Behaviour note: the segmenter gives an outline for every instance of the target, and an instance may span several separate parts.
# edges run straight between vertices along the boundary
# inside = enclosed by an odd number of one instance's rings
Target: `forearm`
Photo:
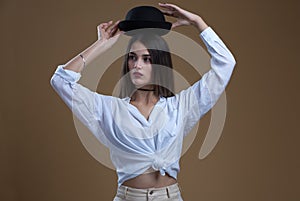
[[[210,65],[211,63],[211,69],[206,73],[202,77],[199,83],[198,88],[194,88],[199,97],[200,109],[202,115],[211,109],[211,108],[217,101],[221,95],[224,91],[230,79],[234,69],[236,62],[234,57],[231,52],[224,43],[219,37],[211,28],[208,28],[200,34],[203,41],[206,46],[211,58]]]
[[[192,87],[185,91],[179,96],[185,111],[187,111],[187,114],[193,119],[199,119],[211,109],[215,104],[221,95],[224,91],[231,77],[236,62],[232,54],[219,37],[211,28],[206,28],[200,35],[211,57],[211,69],[203,75],[201,79],[195,83],[194,83]],[[190,122],[196,122],[191,120]]]
[[[206,29],[207,27],[208,29],[208,25],[206,23],[200,16],[196,15],[193,20],[192,23],[199,31],[200,33]]]
[[[66,69],[74,71],[78,73],[79,73],[83,70],[84,66],[88,65],[90,63],[96,59],[99,55],[106,51],[109,47],[101,40],[98,40],[95,42],[90,46],[82,52],[69,61],[64,67],[64,69]],[[82,56],[82,57],[80,56],[81,54]]]

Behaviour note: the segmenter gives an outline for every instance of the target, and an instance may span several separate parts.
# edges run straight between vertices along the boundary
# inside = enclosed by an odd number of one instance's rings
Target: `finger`
[[[98,39],[100,40],[102,37],[106,37],[107,33],[105,32],[107,32],[107,28],[108,28],[111,23],[112,25],[112,21],[108,21],[110,22],[101,23],[101,24],[97,26]]]
[[[174,11],[179,9],[179,7],[173,4],[163,3],[159,3],[159,7],[160,6],[169,10],[173,10]]]
[[[117,24],[119,23],[117,22],[115,23],[113,24],[115,25],[110,25],[107,29],[108,34],[109,34],[111,37],[114,33],[118,28]]]
[[[161,12],[165,15],[170,16],[174,16],[174,12],[173,11],[169,11],[161,10]]]
[[[117,20],[114,24],[114,25],[118,25],[120,21],[121,20]]]
[[[113,22],[114,21],[110,21],[106,23],[103,23],[102,25],[102,29],[107,30],[109,27]]]
[[[119,19],[118,21],[116,21],[112,27],[112,29],[118,28],[118,25],[120,21]]]
[[[107,22],[106,24],[103,24],[102,28],[103,30],[107,30],[108,26]]]
[[[103,23],[98,26],[99,31],[102,31],[106,29],[107,25],[107,23]]]
[[[173,10],[175,9],[165,4],[160,4],[158,5],[164,9],[169,10]]]
[[[116,29],[111,33],[111,37],[115,37],[116,35],[120,35],[122,32],[118,29]]]
[[[104,23],[100,25],[100,36],[106,38],[107,36],[107,23]]]
[[[112,19],[111,22],[110,20],[107,24],[107,26],[111,26],[113,23]]]
[[[118,22],[117,20],[113,26],[114,27],[118,28],[118,25],[120,21],[119,19]]]
[[[181,25],[180,24],[177,20],[176,22],[172,23],[172,25],[171,29],[173,29]]]
[[[101,27],[107,26],[108,22],[104,22],[99,25]]]
[[[98,39],[100,40],[102,37],[101,31],[102,27],[101,29],[101,24],[97,26],[97,31]]]
[[[116,26],[111,29],[109,34],[111,35],[109,36],[114,36],[118,30],[118,27]]]
[[[97,29],[100,31],[102,28],[103,30],[104,24],[105,23],[101,23],[101,24],[97,26]]]

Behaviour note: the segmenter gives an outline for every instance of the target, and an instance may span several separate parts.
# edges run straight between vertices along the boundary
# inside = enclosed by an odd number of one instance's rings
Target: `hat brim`
[[[164,35],[168,33],[172,26],[172,23],[168,22],[164,22],[148,21],[139,21],[127,20],[123,20],[125,21],[121,21],[118,25],[118,27],[120,30],[125,32],[125,34],[130,35],[135,35],[138,31],[140,29],[149,29],[149,28],[155,32],[155,33],[160,35]]]

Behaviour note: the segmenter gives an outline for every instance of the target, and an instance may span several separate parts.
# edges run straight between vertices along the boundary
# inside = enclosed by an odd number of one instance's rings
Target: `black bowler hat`
[[[118,25],[118,27],[121,31],[125,31],[126,32],[141,29],[151,28],[155,31],[154,32],[160,35],[163,35],[169,32],[170,28],[171,30],[172,23],[166,21],[163,13],[158,9],[154,7],[150,6],[137,6],[139,7],[135,7],[128,11],[125,20],[121,21]],[[134,32],[129,32],[128,35],[134,35]]]

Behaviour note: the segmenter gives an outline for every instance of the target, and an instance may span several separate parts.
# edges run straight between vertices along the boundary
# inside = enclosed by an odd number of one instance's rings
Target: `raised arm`
[[[101,121],[104,112],[105,100],[110,98],[92,91],[78,83],[81,76],[81,72],[85,66],[91,62],[102,53],[111,47],[117,40],[121,33],[117,27],[118,21],[113,25],[112,21],[109,22],[100,24],[97,28],[98,32],[98,40],[93,44],[77,56],[75,57],[66,64],[58,66],[55,72],[51,78],[50,83],[53,88],[58,94],[60,97],[71,110],[76,117],[85,125],[89,128],[92,132],[101,142],[105,144],[105,138],[100,131],[101,129],[97,121]]]
[[[202,40],[206,46],[211,58],[210,63],[211,69],[202,76],[202,78],[187,89],[182,91],[173,98],[174,103],[182,112],[187,120],[187,127],[193,128],[192,127],[202,116],[212,108],[226,88],[232,74],[235,64],[235,59],[229,50],[212,28],[207,25],[201,17],[183,9],[173,4],[158,4],[163,8],[162,12],[166,15],[173,17],[177,20],[172,24],[172,28],[175,28],[179,26],[190,25],[196,27]]]
[[[115,22],[109,21],[110,22],[100,24],[97,28],[98,34],[98,40],[85,50],[72,59],[66,64],[62,65],[59,65],[51,79],[50,82],[52,86],[62,99],[66,103],[71,110],[72,108],[72,101],[76,98],[81,98],[79,97],[74,97],[75,91],[81,91],[75,89],[81,89],[87,92],[90,90],[88,89],[84,89],[84,87],[77,83],[81,76],[81,72],[85,66],[86,66],[101,54],[108,49],[115,43],[122,32],[118,30],[118,26],[119,21]],[[91,98],[87,98],[87,96],[91,97],[94,96],[94,91],[89,93],[85,93],[86,101],[93,99]]]
[[[84,67],[90,63],[101,54],[111,47],[117,40],[120,35],[122,32],[118,30],[118,25],[119,21],[118,21],[113,24],[113,21],[108,21],[110,22],[100,24],[97,28],[98,36],[98,40],[95,42],[89,47],[72,59],[64,66],[64,69],[66,69],[74,71],[78,73],[82,71]]]

